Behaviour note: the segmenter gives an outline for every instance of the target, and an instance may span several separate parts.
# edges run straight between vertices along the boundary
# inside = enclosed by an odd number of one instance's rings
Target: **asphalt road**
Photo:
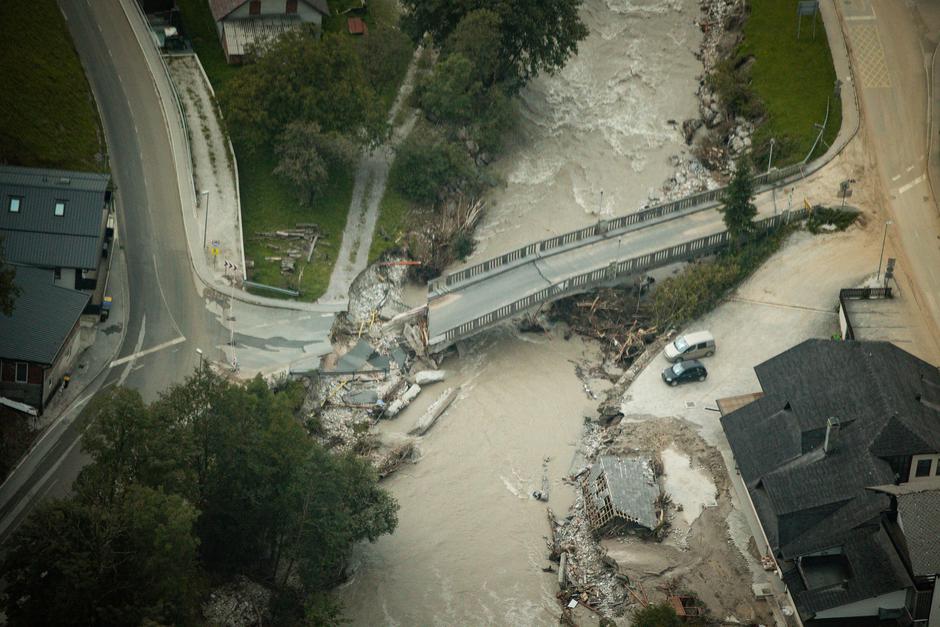
[[[126,337],[117,357],[124,358],[144,353],[102,373],[95,385],[100,389],[120,383],[138,389],[147,401],[155,399],[160,391],[180,380],[198,365],[197,347],[202,349],[208,358],[221,360],[230,332],[218,315],[212,313],[191,275],[177,182],[159,103],[145,60],[117,0],[63,0],[59,1],[97,102],[107,141],[116,190],[116,206],[127,265],[127,277],[131,292]],[[78,404],[62,419],[54,446],[37,459],[26,462],[19,470],[19,480],[6,482],[0,511],[0,540],[4,540],[41,497],[66,494],[85,461],[81,453],[79,428],[75,419],[84,405]]]
[[[940,216],[935,196],[927,179],[928,120],[937,103],[936,93],[931,91],[928,101],[928,86],[932,78],[930,63],[940,38],[940,5],[934,1],[898,2],[894,0],[855,0],[842,3],[841,9],[852,50],[853,66],[859,88],[865,127],[885,199],[888,219],[894,221],[887,231],[889,244],[886,256],[898,257],[901,288],[911,288],[920,310],[935,339],[940,338]]]

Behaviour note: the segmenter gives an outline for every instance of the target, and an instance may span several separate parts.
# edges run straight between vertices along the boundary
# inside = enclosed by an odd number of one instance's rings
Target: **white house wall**
[[[819,620],[828,619],[873,616],[878,614],[879,608],[894,609],[905,607],[907,592],[906,588],[892,592],[822,611],[817,613],[814,618]]]

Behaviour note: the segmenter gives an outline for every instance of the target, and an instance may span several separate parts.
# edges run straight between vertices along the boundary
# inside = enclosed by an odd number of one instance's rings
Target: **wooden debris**
[[[380,479],[385,478],[400,468],[404,464],[413,460],[415,452],[415,446],[413,442],[407,442],[389,452],[379,463],[377,469],[378,475]]]

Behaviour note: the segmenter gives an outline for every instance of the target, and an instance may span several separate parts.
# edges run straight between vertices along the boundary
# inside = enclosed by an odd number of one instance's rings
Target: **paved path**
[[[389,169],[394,158],[394,148],[409,135],[417,119],[417,111],[410,110],[401,124],[393,130],[391,139],[386,143],[363,155],[357,168],[350,208],[339,251],[325,295],[318,300],[322,303],[347,302],[350,284],[366,267],[380,206],[386,187]],[[413,90],[417,60],[422,50],[418,47],[412,59],[388,117],[389,124],[393,124]]]

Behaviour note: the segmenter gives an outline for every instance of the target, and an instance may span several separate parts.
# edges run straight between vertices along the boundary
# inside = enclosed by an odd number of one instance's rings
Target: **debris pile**
[[[262,242],[265,247],[275,253],[264,258],[267,262],[279,262],[281,275],[293,275],[297,272],[296,284],[300,284],[305,267],[311,263],[316,246],[322,235],[319,226],[313,223],[297,223],[294,228],[267,232],[261,231],[254,233],[251,238]]]
[[[265,587],[240,575],[232,582],[224,585],[212,591],[207,602],[203,605],[203,616],[209,624],[226,625],[233,627],[247,627],[258,626],[268,623],[270,619],[268,608],[271,600],[271,591]]]
[[[641,299],[653,282],[652,277],[645,280],[638,278],[634,286],[602,289],[590,294],[573,296],[554,302],[549,314],[550,319],[564,321],[577,334],[599,341],[605,356],[605,360],[618,367],[628,367],[657,337],[658,329],[650,324],[648,317],[641,309]]]

